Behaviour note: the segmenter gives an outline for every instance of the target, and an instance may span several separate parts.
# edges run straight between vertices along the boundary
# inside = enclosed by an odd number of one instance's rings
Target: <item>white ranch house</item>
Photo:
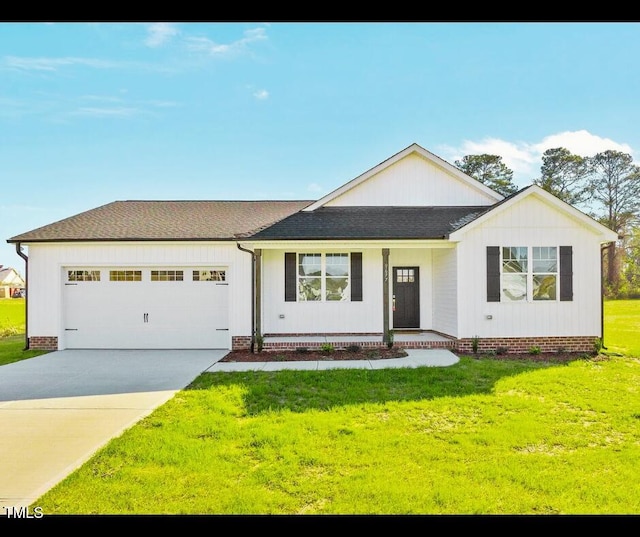
[[[317,201],[117,201],[8,239],[27,263],[27,345],[31,348],[133,348],[236,349],[253,348],[259,336],[266,350],[317,346],[328,340],[337,345],[381,345],[391,335],[401,347],[445,347],[468,352],[475,337],[481,350],[504,348],[511,352],[526,352],[535,344],[545,351],[590,351],[602,332],[601,248],[617,238],[614,232],[533,184],[506,198],[415,143]]]

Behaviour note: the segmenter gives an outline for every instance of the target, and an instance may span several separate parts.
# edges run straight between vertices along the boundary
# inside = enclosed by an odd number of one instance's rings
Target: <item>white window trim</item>
[[[552,303],[560,301],[560,245],[543,245],[527,246],[515,244],[500,246],[500,302],[517,304],[520,303]],[[513,247],[527,248],[527,271],[522,273],[510,272],[504,272],[503,255],[504,253],[503,248],[515,248]],[[552,273],[550,272],[533,272],[533,248],[546,248],[548,247],[555,248],[556,254],[556,271]],[[526,296],[524,300],[513,300],[504,294],[503,277],[510,274],[515,275],[522,274],[526,276]],[[539,299],[535,300],[533,297],[533,279],[534,275],[555,275],[555,299]]]
[[[342,252],[330,251],[326,252],[312,251],[307,252],[296,252],[296,301],[303,303],[334,303],[347,302],[351,301],[350,289],[351,283],[351,254],[348,252]],[[347,284],[343,292],[344,299],[340,300],[327,300],[326,296],[327,292],[326,287],[326,279],[332,276],[327,276],[326,267],[326,259],[327,255],[342,255],[347,257]],[[300,279],[303,278],[313,279],[313,276],[306,277],[299,274],[299,270],[301,259],[305,255],[320,255],[321,269],[321,273],[319,277],[314,277],[320,279],[321,286],[320,293],[320,300],[311,300],[301,299],[300,286]]]

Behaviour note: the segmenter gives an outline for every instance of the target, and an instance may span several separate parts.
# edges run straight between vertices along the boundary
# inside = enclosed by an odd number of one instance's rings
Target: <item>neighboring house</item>
[[[480,350],[508,348],[509,352],[526,352],[534,345],[545,351],[592,351],[595,339],[602,336],[601,248],[617,238],[614,232],[533,184],[506,198],[415,143],[317,201],[116,201],[9,239],[19,251],[28,246],[28,341],[31,348],[249,348],[259,335],[267,348],[317,345],[318,336],[332,336],[345,344],[373,335],[378,345],[392,335],[405,346],[442,346],[469,351],[476,340]],[[437,341],[402,335],[437,334]]]
[[[4,267],[0,264],[0,298],[9,298],[13,297],[15,293],[21,291],[25,286],[25,281],[15,269],[8,267]]]

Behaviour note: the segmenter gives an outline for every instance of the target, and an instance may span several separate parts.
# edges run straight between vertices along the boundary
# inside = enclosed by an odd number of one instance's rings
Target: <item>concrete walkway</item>
[[[407,358],[396,359],[349,361],[230,363],[219,362],[229,351],[223,350],[66,350],[50,353],[0,367],[0,496],[0,517],[8,516],[30,506],[37,507],[37,499],[82,465],[102,447],[166,402],[203,372],[232,371],[320,370],[340,368],[363,368],[372,369],[451,365],[459,360],[452,352],[441,350],[412,350]]]
[[[450,366],[458,362],[459,358],[449,350],[437,349],[408,349],[408,357],[371,360],[323,360],[319,361],[243,362],[219,362],[212,365],[207,371],[212,372],[224,371],[228,372],[241,371],[268,371],[291,370],[318,370],[341,369],[382,369],[395,368],[438,367]]]

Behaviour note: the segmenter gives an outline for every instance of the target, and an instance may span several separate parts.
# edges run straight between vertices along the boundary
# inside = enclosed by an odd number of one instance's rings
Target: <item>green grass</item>
[[[637,337],[640,301],[606,302],[605,342],[609,352],[624,352],[628,355],[565,363],[539,362],[528,356],[522,359],[476,359],[465,357],[452,367],[411,369],[206,373],[198,377],[192,385],[100,450],[94,457],[34,503],[46,514],[605,514],[640,514],[640,362]]]
[[[108,445],[81,468],[34,503],[50,514],[640,514],[640,360],[613,357],[603,361],[577,360],[567,364],[463,357],[458,364],[445,368],[224,373],[206,373],[148,417]]]
[[[628,356],[640,357],[640,300],[613,300],[604,302],[605,328],[605,332],[604,343],[607,348],[607,352],[614,352]]]
[[[25,321],[25,299],[2,298],[4,299],[0,299],[0,337],[11,335],[24,334],[26,322]]]
[[[34,350],[24,350],[25,344],[24,334],[20,335],[14,336],[7,336],[0,338],[0,366],[47,353],[50,351]]]
[[[25,359],[44,354],[49,351],[24,350],[25,344],[25,299],[0,299],[0,366]]]

